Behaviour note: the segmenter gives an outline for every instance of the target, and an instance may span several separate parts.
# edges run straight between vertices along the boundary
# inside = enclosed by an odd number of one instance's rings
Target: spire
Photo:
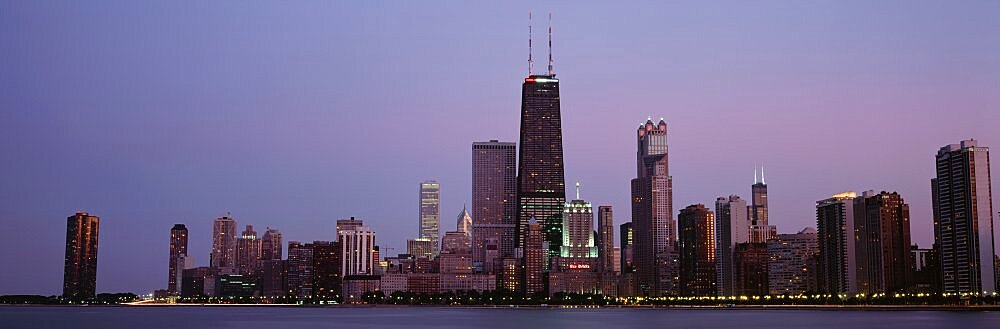
[[[548,19],[548,48],[549,52],[548,61],[548,75],[554,76],[553,60],[552,53],[552,25],[551,20],[552,16],[549,12]]]
[[[580,200],[580,186],[581,186],[579,182],[576,182],[576,200]]]
[[[529,33],[529,44],[528,67],[528,74],[529,76],[533,74],[532,41],[532,15],[530,11],[529,13],[529,23],[528,27]]]
[[[761,168],[761,184],[766,184],[764,178],[764,166],[762,163]]]

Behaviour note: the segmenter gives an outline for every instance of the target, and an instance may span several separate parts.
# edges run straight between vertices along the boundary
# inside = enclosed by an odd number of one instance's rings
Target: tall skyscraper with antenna
[[[562,242],[562,218],[565,202],[565,185],[560,105],[559,82],[552,68],[551,59],[547,74],[535,74],[531,71],[533,67],[531,48],[530,25],[529,26],[529,72],[522,85],[522,98],[520,124],[520,141],[517,182],[517,233],[516,246],[523,248],[529,220],[535,219],[541,228],[542,238],[547,245],[548,255],[558,255]],[[551,53],[551,27],[549,36]]]
[[[757,168],[754,169],[754,184],[752,185],[751,204],[749,211],[751,221],[750,230],[750,243],[765,243],[769,239],[776,235],[776,227],[768,224],[768,209],[767,186],[764,179],[764,167],[761,165],[759,180],[757,174]]]

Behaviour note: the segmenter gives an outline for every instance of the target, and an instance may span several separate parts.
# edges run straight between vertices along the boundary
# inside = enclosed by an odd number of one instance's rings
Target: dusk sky
[[[0,294],[59,294],[62,286],[66,217],[81,209],[101,217],[98,292],[149,292],[166,287],[169,230],[175,222],[189,226],[190,252],[203,267],[208,263],[213,219],[227,212],[262,234],[266,226],[280,229],[286,241],[335,240],[335,219],[356,215],[375,230],[384,255],[405,252],[405,239],[417,236],[418,182],[432,178],[441,182],[442,232],[455,229],[456,216],[471,199],[471,143],[479,140],[517,141],[521,82],[527,72],[527,11],[535,12],[535,56],[545,58],[545,14],[553,13],[555,71],[560,77],[567,186],[580,181],[584,200],[614,206],[616,225],[629,220],[629,180],[635,176],[635,128],[648,117],[668,122],[675,211],[696,202],[711,206],[717,196],[736,194],[748,199],[755,163],[765,163],[770,195],[770,221],[783,234],[815,225],[815,202],[840,191],[897,190],[910,205],[913,241],[928,248],[932,241],[930,181],[938,147],[972,137],[1000,151],[1000,1],[804,1],[662,2],[580,4],[576,2],[495,4],[400,2],[99,1],[1,1],[0,6],[0,220],[4,229],[0,250],[8,251],[0,269]]]

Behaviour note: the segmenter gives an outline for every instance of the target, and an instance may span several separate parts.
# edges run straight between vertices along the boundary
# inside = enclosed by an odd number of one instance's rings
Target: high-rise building
[[[647,296],[676,295],[677,262],[675,225],[672,214],[672,178],[669,174],[667,136],[667,124],[661,119],[657,125],[650,119],[637,129],[637,177],[631,180],[632,212],[632,220],[634,227],[634,255],[637,274],[638,293]]]
[[[282,235],[277,229],[267,228],[261,240],[262,245],[261,250],[261,260],[279,260],[283,258]]]
[[[543,231],[542,225],[534,220],[528,222],[523,251],[523,267],[524,277],[521,281],[523,285],[525,295],[531,295],[537,293],[541,293],[545,291],[545,287],[544,272],[546,255],[549,251],[544,248],[545,238]]]
[[[735,279],[734,254],[736,244],[749,242],[750,223],[746,201],[736,195],[732,195],[727,198],[723,197],[718,197],[715,204],[716,226],[716,272],[717,292],[719,296],[735,296]]]
[[[936,248],[924,249],[919,248],[916,244],[911,247],[911,263],[913,272],[912,285],[912,292],[917,293],[940,293],[940,287],[941,283],[940,276],[940,261],[937,255]]]
[[[175,295],[179,294],[182,281],[182,274],[183,268],[178,268],[178,257],[187,256],[188,236],[188,230],[184,224],[174,224],[170,231],[169,259],[168,268],[168,283],[167,290],[171,295]]]
[[[595,245],[592,206],[589,202],[579,199],[579,194],[578,192],[577,199],[565,204],[563,220],[561,229],[562,233],[560,257],[569,258],[597,258],[597,248]]]
[[[749,211],[751,221],[750,226],[750,234],[749,239],[751,243],[765,243],[776,234],[776,226],[768,224],[768,209],[767,186],[764,179],[764,170],[762,165],[760,173],[760,179],[758,182],[755,168],[754,183],[751,187],[752,194],[751,199],[751,205]]]
[[[887,293],[901,293],[910,288],[911,280],[910,245],[910,231],[909,208],[898,193],[883,192],[876,194],[872,191],[867,191],[854,200],[855,222],[857,274],[859,292],[868,294]]]
[[[548,246],[548,254],[553,257],[560,254],[562,242],[562,222],[565,203],[565,186],[559,88],[559,81],[553,73],[545,75],[534,75],[529,73],[522,85],[522,96],[520,126],[520,141],[517,182],[517,223],[518,227],[516,241],[519,247],[527,249],[525,245],[528,232],[528,223],[532,218],[540,225],[544,240]],[[533,286],[525,289],[532,290]]]
[[[457,218],[456,229],[459,232],[461,232],[471,236],[472,228],[472,218],[471,216],[464,206]]]
[[[833,294],[842,293],[852,294],[857,292],[857,266],[855,248],[856,244],[854,201],[856,197],[856,192],[844,192],[833,196],[828,199],[818,201],[816,206],[819,253],[818,276],[817,282],[819,291]]]
[[[680,271],[679,279],[681,296],[713,296],[717,294],[716,281],[715,222],[714,213],[702,204],[695,204],[681,210],[678,216],[678,224],[679,236],[678,240]]]
[[[608,205],[598,206],[598,217],[597,242],[599,271],[603,273],[613,273],[617,272],[615,269],[616,265],[615,258],[613,212],[612,206]]]
[[[261,241],[254,230],[252,225],[246,225],[246,228],[237,240],[236,265],[237,273],[247,276],[255,276],[260,265],[261,253],[262,246]]]
[[[211,267],[220,269],[227,268],[231,269],[236,267],[236,220],[228,214],[214,220],[213,227],[213,238],[212,251],[210,257],[210,263]]]
[[[407,240],[407,253],[416,257],[422,257],[430,259],[433,259],[433,245],[431,240],[423,238],[419,238],[415,239]]]
[[[634,273],[634,251],[632,222],[625,222],[619,226],[620,244],[619,250],[620,254],[620,273]]]
[[[812,228],[806,228],[795,234],[778,234],[774,239],[767,241],[769,290],[771,295],[796,295],[816,291],[816,276],[814,263],[818,252],[818,243],[816,230]]]
[[[945,146],[938,151],[936,157],[936,178],[931,180],[934,221],[935,242],[938,248],[943,292],[948,293],[991,293],[997,291],[995,261],[995,244],[989,162],[989,147],[978,146],[976,140],[964,140],[959,143]]]
[[[314,297],[323,300],[337,300],[342,291],[341,258],[340,242],[318,241],[312,242],[312,290]]]
[[[288,295],[301,298],[311,298],[313,295],[313,248],[312,244],[306,244],[296,241],[290,241],[288,246],[287,273],[287,283]]]
[[[769,294],[768,252],[766,243],[741,243],[736,245],[734,253],[735,295],[746,296],[760,296]]]
[[[514,252],[516,207],[516,166],[517,160],[515,143],[492,140],[488,142],[477,142],[472,144],[472,230],[473,264],[477,271],[491,273],[497,271],[498,257],[512,257]]]
[[[279,259],[267,259],[261,261],[261,267],[259,280],[261,291],[261,296],[266,297],[282,297],[288,295],[288,288],[286,285],[288,272],[287,261]]]
[[[438,252],[440,235],[440,186],[438,182],[434,181],[425,181],[420,183],[420,189],[419,193],[420,197],[419,210],[419,228],[418,237],[431,240],[432,245],[432,253],[437,256]]]
[[[440,273],[457,274],[467,274],[472,273],[472,257],[471,239],[466,233],[459,231],[454,231],[450,232],[446,232],[442,240],[442,250],[439,259],[439,269]]]
[[[374,268],[377,262],[374,258],[375,238],[375,232],[368,227],[363,226],[352,229],[338,232],[338,241],[342,250],[341,259],[341,278],[351,275],[374,275]]]
[[[336,230],[338,233],[345,230],[352,230],[363,226],[363,220],[353,217],[338,219],[336,222]]]
[[[96,297],[96,281],[100,217],[90,215],[86,212],[78,212],[67,218],[66,242],[64,274],[63,297],[74,299],[87,299]]]

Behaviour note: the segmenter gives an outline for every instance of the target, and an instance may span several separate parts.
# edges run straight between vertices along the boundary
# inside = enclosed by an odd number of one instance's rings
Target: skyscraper
[[[735,276],[734,259],[735,245],[749,242],[749,222],[747,202],[736,195],[732,195],[727,198],[721,197],[717,198],[715,205],[716,213],[716,269],[717,293],[721,296],[735,296]]]
[[[579,198],[579,184],[578,187],[577,199],[573,200],[565,205],[563,220],[560,257],[577,258],[597,258],[597,249],[595,245],[592,205],[588,202]]]
[[[817,231],[812,228],[806,228],[795,234],[779,234],[773,239],[767,242],[769,290],[771,295],[793,295],[802,294],[816,290],[816,269],[814,264],[818,251]]]
[[[613,212],[612,206],[608,205],[598,206],[598,216],[597,243],[599,262],[599,271],[606,273],[615,273],[614,240],[614,235]]]
[[[492,140],[488,142],[477,142],[472,144],[472,227],[473,265],[478,271],[490,273],[497,271],[494,264],[499,264],[498,257],[512,257],[514,253],[516,206],[516,143]]]
[[[66,243],[64,271],[63,297],[74,299],[86,299],[95,297],[99,233],[99,217],[90,215],[86,212],[78,212],[67,218]]]
[[[545,287],[544,272],[545,260],[547,251],[544,247],[544,236],[542,226],[535,219],[528,222],[523,250],[524,254],[523,261],[523,268],[524,278],[520,281],[523,282],[524,294],[527,295],[544,292]]]
[[[311,298],[313,295],[312,284],[313,286],[313,248],[312,244],[306,244],[296,241],[290,241],[288,247],[287,281],[288,293],[290,296],[294,296],[302,298]]]
[[[352,230],[359,227],[363,227],[363,220],[356,218],[352,216],[352,217],[340,219],[336,220],[336,230],[338,233],[345,230]]]
[[[228,214],[214,220],[213,227],[213,238],[212,251],[210,257],[210,267],[222,269],[226,268],[231,269],[235,268],[236,252],[236,220]]]
[[[717,293],[716,283],[715,222],[714,213],[706,208],[703,204],[689,205],[680,211],[678,218],[679,236],[678,240],[680,271],[679,276],[681,295],[688,296],[713,296]]]
[[[855,199],[856,260],[858,264],[858,292],[869,294],[884,293],[901,293],[910,288],[912,273],[910,261],[910,230],[909,207],[898,193],[883,192],[876,194],[872,191],[865,191],[862,196]]]
[[[844,192],[833,196],[828,199],[818,201],[816,206],[819,250],[818,283],[819,291],[833,294],[842,293],[857,293],[857,266],[855,250],[856,245],[854,201],[856,192]]]
[[[419,230],[417,237],[431,240],[432,244],[432,251],[435,256],[438,252],[440,235],[440,186],[438,182],[434,181],[425,181],[420,183]]]
[[[340,258],[343,254],[340,249],[341,242],[317,241],[312,242],[312,292],[315,297],[321,300],[335,300],[342,293],[342,272],[341,267],[342,263]]]
[[[548,244],[549,255],[554,256],[560,253],[562,241],[562,220],[565,201],[565,185],[559,88],[559,80],[551,73],[546,75],[529,75],[522,84],[522,95],[520,129],[520,141],[517,182],[517,224],[519,228],[516,241],[521,248],[526,236],[528,221],[534,218],[540,226],[544,241]]]
[[[749,239],[751,243],[765,243],[776,234],[776,227],[768,224],[768,209],[767,186],[764,180],[764,170],[761,166],[760,179],[761,180],[757,181],[756,168],[754,178],[755,181],[752,187],[751,205],[749,211],[751,221],[750,226],[750,234]]]
[[[630,273],[634,272],[634,242],[633,238],[634,236],[632,228],[632,222],[625,222],[619,226],[620,244],[619,250],[620,254],[620,271],[623,273]]]
[[[637,178],[631,180],[632,213],[635,267],[638,275],[637,282],[637,293],[648,296],[676,295],[677,260],[675,224],[672,215],[672,178],[669,174],[668,165],[667,124],[661,119],[657,125],[650,119],[637,129]]]
[[[338,232],[338,240],[341,250],[341,278],[351,275],[375,275],[374,268],[377,264],[374,258],[375,242],[375,232],[368,227],[363,226]]]
[[[465,233],[467,235],[471,236],[472,226],[472,220],[471,216],[468,212],[464,206],[457,218],[456,229],[459,232]]]
[[[282,241],[282,233],[276,229],[267,228],[261,240],[262,245],[261,250],[261,260],[279,260],[283,258]]]
[[[428,239],[422,238],[407,240],[407,253],[415,257],[422,257],[430,259],[434,258],[433,257],[433,248],[432,241]]]
[[[240,237],[237,241],[236,261],[237,273],[247,276],[255,276],[260,265],[262,244],[260,239],[258,239],[252,225],[246,225],[246,229],[242,233]]]
[[[168,268],[168,283],[167,290],[170,295],[177,295],[180,291],[180,284],[182,280],[182,274],[183,268],[178,268],[178,257],[187,256],[188,236],[188,231],[184,224],[175,224],[170,231],[169,259]]]
[[[936,157],[936,178],[931,180],[934,221],[935,242],[938,247],[943,291],[949,293],[977,293],[982,292],[991,293],[997,291],[995,266],[994,231],[989,160],[989,147],[978,147],[976,140],[964,140],[959,143],[945,146],[938,151]]]

